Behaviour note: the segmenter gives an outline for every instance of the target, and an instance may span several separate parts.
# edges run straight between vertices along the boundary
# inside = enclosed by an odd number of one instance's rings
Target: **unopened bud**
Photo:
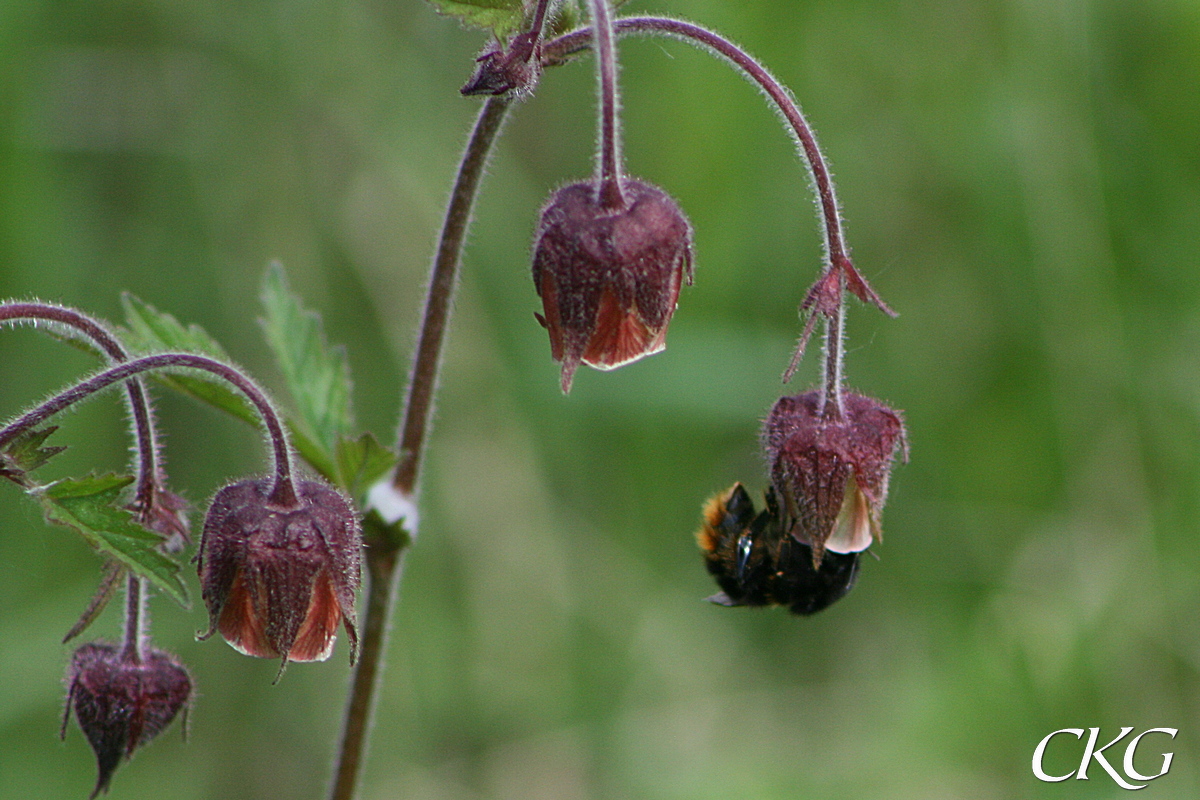
[[[562,391],[568,391],[579,363],[607,371],[664,349],[667,326],[676,307],[681,284],[692,280],[691,226],[670,195],[649,184],[626,177],[622,185],[625,203],[620,208],[608,208],[601,201],[595,182],[572,183],[556,192],[543,210],[534,246],[533,279],[543,303],[544,315],[535,315],[549,333],[553,358],[562,363]]]
[[[896,450],[905,445],[905,429],[900,415],[876,399],[848,392],[842,393],[842,415],[821,414],[821,392],[813,390],[796,396],[781,397],[774,405],[763,427],[763,443],[774,488],[781,499],[784,528],[796,541],[811,547],[814,567],[819,565],[826,550],[836,553],[860,552],[881,536],[880,517],[887,494],[890,469]]]
[[[343,623],[350,642],[352,664],[357,653],[356,594],[360,581],[361,533],[358,518],[348,500],[332,486],[316,481],[297,481],[298,505],[286,509],[270,504],[272,479],[246,480],[223,488],[215,496],[206,517],[199,556],[202,594],[210,615],[210,629],[201,639],[218,631],[236,650],[251,656],[282,659],[281,672],[289,661],[325,661],[332,651],[339,623]]]
[[[464,95],[501,95],[511,92],[517,96],[526,96],[532,92],[540,75],[540,62],[534,34],[528,32],[516,35],[507,48],[498,45],[476,59],[478,66],[474,75],[460,91]]]
[[[130,757],[135,749],[148,742],[169,725],[181,709],[187,707],[192,691],[192,682],[186,669],[171,655],[156,649],[149,649],[141,659],[122,655],[114,645],[103,643],[88,643],[75,650],[67,675],[68,694],[62,732],[64,736],[71,711],[75,712],[76,717],[97,758],[98,779],[91,798],[107,790],[112,776],[121,761]]]

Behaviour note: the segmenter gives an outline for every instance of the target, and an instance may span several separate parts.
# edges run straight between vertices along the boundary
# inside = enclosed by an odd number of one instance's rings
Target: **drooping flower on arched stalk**
[[[599,145],[596,176],[591,180],[571,184],[557,191],[542,210],[533,248],[533,279],[545,312],[535,316],[549,333],[553,358],[562,363],[561,384],[564,393],[570,390],[575,371],[581,363],[605,371],[661,351],[682,284],[693,277],[692,226],[672,198],[659,187],[623,175],[619,136],[615,43],[607,0],[591,0],[599,91]]]
[[[815,390],[781,398],[775,403],[764,424],[762,438],[772,485],[781,499],[785,531],[796,540],[812,547],[813,567],[818,568],[826,550],[840,554],[860,552],[881,536],[880,517],[887,495],[890,470],[896,451],[905,447],[905,429],[900,415],[876,399],[850,392],[841,392],[843,412],[839,415],[821,413],[821,391]]]
[[[249,654],[283,658],[280,675],[289,661],[322,660],[328,656],[338,624],[345,621],[354,659],[357,643],[355,595],[360,579],[361,528],[352,506],[338,490],[317,481],[298,481],[293,477],[292,456],[282,419],[267,396],[255,382],[234,367],[208,357],[187,353],[158,353],[114,366],[56,395],[0,430],[0,447],[62,410],[120,381],[157,369],[193,369],[205,371],[235,386],[257,410],[267,433],[272,454],[272,473],[269,478],[239,482],[219,492],[205,524],[205,535],[198,554],[202,593],[210,613],[210,629],[203,639],[218,630],[237,648]]]
[[[200,638],[207,638],[217,631],[238,651],[251,656],[282,659],[280,674],[289,661],[305,662],[326,660],[332,652],[339,623],[344,625],[350,643],[352,664],[357,654],[355,599],[360,580],[361,535],[357,515],[346,497],[329,485],[314,481],[297,481],[297,502],[289,508],[270,501],[271,478],[241,481],[221,489],[213,499],[206,517],[198,562],[203,597],[210,614],[210,629]]]
[[[96,642],[82,645],[74,653],[67,675],[68,694],[60,735],[64,737],[72,710],[97,758],[98,778],[90,799],[107,790],[113,774],[122,760],[130,758],[136,749],[147,743],[168,726],[182,710],[186,712],[192,693],[192,682],[189,674],[176,658],[158,649],[147,648],[140,657],[127,648],[119,648],[111,644]]]
[[[598,201],[595,186],[588,182],[572,184],[558,191],[543,211],[533,259],[533,279],[543,302],[544,315],[536,315],[550,336],[553,358],[562,363],[562,389],[567,393],[579,363],[606,371],[664,350],[668,323],[676,307],[682,282],[692,280],[691,230],[689,224],[670,197],[649,183],[626,179],[623,186],[624,206],[610,210]]]

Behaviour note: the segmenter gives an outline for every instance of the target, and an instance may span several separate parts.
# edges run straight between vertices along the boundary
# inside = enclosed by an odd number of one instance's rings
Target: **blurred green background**
[[[536,95],[515,109],[494,156],[468,245],[423,487],[421,537],[409,556],[362,797],[443,799],[1112,798],[1124,795],[1095,763],[1088,780],[1042,785],[1029,770],[1034,745],[1056,728],[1178,727],[1178,739],[1138,758],[1142,772],[1157,772],[1163,750],[1176,752],[1171,770],[1138,797],[1200,797],[1200,553],[1195,540],[1200,494],[1200,4],[1190,0],[635,0],[627,11],[680,14],[722,31],[760,57],[801,99],[836,173],[856,262],[901,317],[897,321],[855,303],[849,316],[848,383],[906,411],[913,460],[894,471],[883,541],[848,598],[812,619],[704,604],[713,589],[692,538],[704,497],[738,480],[763,488],[757,433],[797,334],[796,306],[819,266],[819,237],[804,173],[773,113],[728,67],[677,41],[622,42],[625,149],[630,173],[665,187],[696,226],[697,285],[684,290],[665,353],[608,375],[584,370],[563,398],[528,273],[528,248],[538,208],[554,187],[590,174],[594,136],[591,58],[546,73]],[[414,0],[159,1],[0,0],[0,296],[53,299],[115,320],[122,289],[209,331],[269,386],[281,387],[257,327],[257,284],[274,258],[351,354],[359,422],[391,440],[443,204],[478,101],[457,95],[486,39]],[[115,775],[112,798],[322,798],[348,674],[344,643],[327,664],[294,666],[272,687],[276,664],[242,657],[218,641],[194,642],[206,619],[191,576],[194,609],[153,602],[155,642],[188,662],[199,690],[186,745],[176,725]],[[11,484],[0,495],[0,798],[84,798],[94,782],[93,758],[77,726],[56,740],[68,648],[58,642],[92,594],[100,562],[75,535],[46,525]],[[255,433],[214,411],[157,391],[171,479],[199,508],[227,480],[265,468]],[[0,409],[11,414],[94,366],[86,356],[27,329],[0,333]],[[116,394],[64,417],[57,443],[73,445],[47,475],[122,468],[129,450]],[[1080,751],[1058,738],[1047,767],[1065,774]],[[91,633],[116,638],[120,624],[114,603]],[[789,392],[817,381],[811,353]]]

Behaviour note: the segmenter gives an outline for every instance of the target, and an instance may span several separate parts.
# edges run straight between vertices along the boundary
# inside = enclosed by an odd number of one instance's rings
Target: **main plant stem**
[[[462,159],[447,211],[437,251],[432,268],[418,345],[415,353],[404,415],[399,435],[400,460],[392,476],[391,485],[401,496],[412,496],[417,483],[447,325],[463,245],[478,188],[493,141],[500,128],[510,103],[508,96],[491,97],[483,106]]]
[[[512,100],[505,95],[490,98],[482,107],[461,161],[433,263],[422,325],[411,373],[404,415],[398,434],[399,461],[387,487],[391,508],[413,509],[444,341],[465,237],[489,153]],[[360,655],[350,689],[330,800],[352,800],[359,784],[377,691],[383,670],[387,635],[402,573],[404,547],[417,534],[415,513],[393,514],[379,507],[364,520],[365,557],[368,579]],[[404,523],[404,531],[396,530],[397,523]]]

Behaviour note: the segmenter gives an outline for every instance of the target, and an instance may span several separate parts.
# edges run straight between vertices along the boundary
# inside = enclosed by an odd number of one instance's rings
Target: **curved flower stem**
[[[405,546],[417,534],[413,499],[418,483],[451,303],[456,283],[461,254],[474,203],[491,148],[511,103],[509,95],[490,97],[482,107],[461,160],[432,267],[421,331],[413,362],[403,419],[398,431],[399,462],[388,483],[383,485],[391,505],[407,509],[408,513],[394,515],[390,509],[373,508],[364,521],[365,562],[369,577],[359,659],[352,681],[344,719],[342,736],[329,797],[333,800],[349,800],[355,796],[362,769],[375,698],[383,670],[387,633],[400,581]],[[404,524],[404,531],[397,530],[397,523]]]
[[[292,476],[291,455],[284,427],[278,414],[264,392],[249,378],[231,366],[207,357],[188,353],[161,353],[131,360],[109,368],[55,395],[0,429],[0,447],[57,413],[120,381],[124,381],[148,371],[184,368],[206,371],[226,381],[242,392],[256,409],[262,419],[272,443],[274,484],[269,499],[272,504],[285,508],[295,507],[298,503]]]
[[[625,203],[622,191],[622,175],[618,113],[617,66],[613,26],[608,0],[589,0],[594,29],[599,102],[599,147],[597,169],[597,183],[599,187],[599,200],[603,208],[617,210],[623,208]]]
[[[834,323],[834,317],[842,315],[844,289],[848,288],[863,301],[873,304],[890,316],[896,315],[875,292],[852,264],[845,241],[836,193],[829,170],[811,128],[791,94],[769,71],[743,50],[717,33],[690,22],[663,17],[628,17],[615,20],[614,29],[617,35],[663,35],[684,40],[716,54],[736,67],[768,96],[786,122],[811,177],[819,201],[826,261],[823,273],[806,297],[801,310],[824,316],[828,325]],[[548,65],[557,63],[591,45],[592,31],[584,27],[543,44],[543,62]],[[839,332],[831,343],[837,358],[827,359],[827,365],[838,364],[838,373],[827,373],[827,384],[840,391],[841,333],[842,322],[838,320],[834,326]],[[789,380],[799,362],[813,328],[811,318],[797,344],[796,352],[784,375],[784,383]]]
[[[133,507],[140,522],[146,522],[153,512],[159,487],[158,446],[152,411],[141,379],[133,378],[126,381],[127,400],[132,418],[136,457],[136,481]],[[99,348],[112,362],[121,363],[129,359],[124,348],[101,323],[75,310],[50,304],[31,302],[15,302],[0,305],[0,323],[41,320],[66,326],[83,335]],[[145,612],[145,594],[141,578],[131,572],[127,577],[127,595],[123,652],[126,658],[139,663],[143,658],[146,625]],[[89,608],[67,638],[87,624],[97,608]],[[106,586],[103,582],[98,596],[101,608],[108,595]]]
[[[129,379],[126,384],[128,402],[133,420],[137,459],[137,480],[135,496],[135,506],[140,514],[147,514],[152,507],[158,481],[157,450],[157,437],[152,414],[141,379]],[[29,302],[0,303],[0,323],[41,320],[67,326],[82,334],[99,348],[114,364],[128,361],[128,354],[111,333],[97,321],[75,310],[49,304]]]
[[[617,19],[613,27],[617,35],[667,35],[714,52],[735,66],[764,91],[787,122],[811,175],[818,196],[822,219],[827,261],[832,265],[842,261],[849,262],[844,239],[836,194],[829,170],[812,131],[798,105],[784,85],[756,60],[736,45],[713,31],[686,21],[657,17],[629,17]],[[547,64],[555,63],[588,47],[592,39],[592,30],[584,27],[543,44],[543,58]]]

